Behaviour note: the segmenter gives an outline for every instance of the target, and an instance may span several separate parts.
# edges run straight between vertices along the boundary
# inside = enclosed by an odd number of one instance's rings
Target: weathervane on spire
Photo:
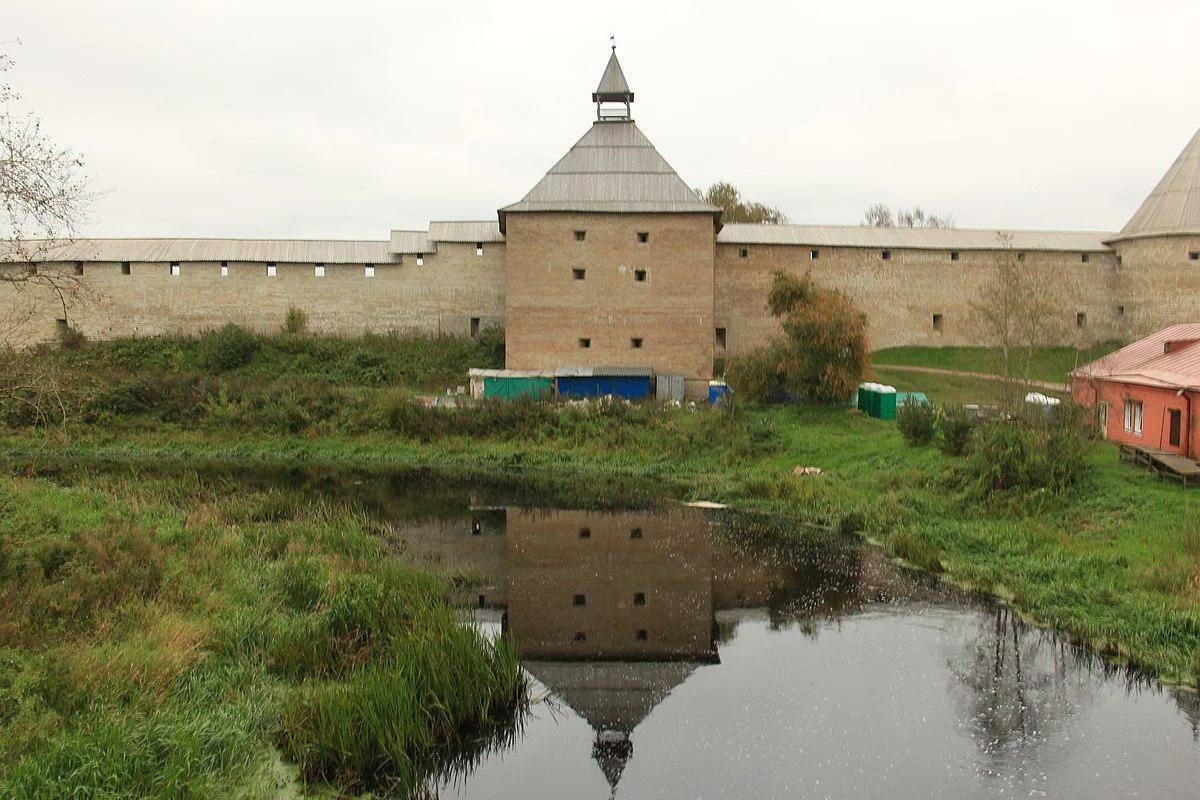
[[[615,34],[611,35],[610,34],[610,38],[611,48],[612,50],[615,54]]]

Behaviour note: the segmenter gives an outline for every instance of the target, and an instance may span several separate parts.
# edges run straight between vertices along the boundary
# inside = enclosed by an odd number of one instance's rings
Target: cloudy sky
[[[494,218],[496,207],[519,199],[588,127],[594,113],[589,99],[605,64],[610,33],[636,96],[635,117],[643,130],[691,186],[729,179],[751,197],[779,206],[796,222],[856,224],[869,204],[918,205],[954,216],[960,226],[1117,230],[1200,125],[1200,72],[1196,58],[1200,3],[1076,0],[985,2],[623,2],[421,2],[201,0],[0,0],[0,41],[17,62],[8,78],[56,139],[84,153],[99,199],[83,232],[96,235],[384,238],[391,227],[424,227],[432,219]]]

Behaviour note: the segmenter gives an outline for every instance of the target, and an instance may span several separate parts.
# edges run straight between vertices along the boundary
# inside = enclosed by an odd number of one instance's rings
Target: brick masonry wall
[[[1200,253],[1200,236],[1172,236],[1139,239],[1117,242],[1113,245],[1120,258],[1118,273],[1117,294],[1125,305],[1128,322],[1129,338],[1139,338],[1175,323],[1200,321],[1200,258],[1192,260],[1189,253]]]
[[[818,246],[719,244],[716,250],[716,327],[725,328],[726,348],[717,348],[717,355],[741,352],[763,345],[780,332],[779,323],[766,311],[766,303],[775,270],[799,276],[809,271],[818,284],[847,293],[869,317],[870,348],[877,349],[900,345],[935,346],[987,344],[971,308],[1002,252],[960,250],[958,260],[951,260],[950,251],[892,248],[890,259],[884,260],[879,249]],[[1123,322],[1114,299],[1118,261],[1113,253],[1090,253],[1086,264],[1078,252],[1029,251],[1024,251],[1027,266],[1052,270],[1061,282],[1064,304],[1058,318],[1048,322],[1059,327],[1064,344],[1086,344],[1119,336]],[[1087,315],[1083,328],[1076,325],[1079,312]],[[934,314],[941,314],[941,331],[934,327]]]
[[[714,232],[711,214],[620,214],[518,213],[507,217],[507,367],[514,369],[538,369],[565,366],[615,366],[648,367],[664,373],[682,374],[690,381],[690,393],[698,393],[700,383],[711,379],[713,350],[713,266]],[[575,240],[575,231],[586,231],[584,242]],[[582,281],[573,276],[574,269],[585,270]],[[645,281],[636,280],[637,269],[646,271]],[[638,242],[638,232],[648,233],[648,242]],[[640,349],[630,345],[634,337],[643,340]],[[580,347],[579,339],[590,339],[590,348]]]
[[[478,317],[482,327],[504,324],[504,243],[485,243],[483,256],[477,256],[473,243],[441,243],[437,253],[425,255],[423,266],[417,267],[415,256],[405,255],[399,263],[376,263],[374,278],[366,278],[364,264],[326,264],[324,277],[316,277],[314,263],[278,263],[276,276],[268,277],[265,263],[228,262],[228,277],[222,277],[220,262],[181,262],[179,276],[171,276],[169,264],[133,262],[126,276],[117,262],[86,263],[83,280],[93,299],[68,311],[69,322],[91,339],[133,335],[188,334],[234,322],[265,333],[279,329],[290,306],[308,312],[310,329],[323,333],[353,335],[368,331],[428,335],[468,335],[472,317]],[[33,341],[52,340],[62,309],[45,303],[46,309],[29,326]],[[0,286],[0,317],[20,309],[28,300]],[[43,265],[70,273],[74,265]]]

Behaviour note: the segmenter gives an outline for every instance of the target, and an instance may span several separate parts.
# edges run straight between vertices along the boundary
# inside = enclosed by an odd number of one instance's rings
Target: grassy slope
[[[948,347],[940,348],[918,347],[895,347],[877,351],[871,354],[872,363],[879,366],[894,365],[917,366],[987,374],[998,374],[1002,372],[1000,351],[995,348],[973,347]],[[1108,342],[1079,350],[1067,347],[1041,349],[1036,352],[1031,365],[1030,377],[1035,380],[1064,383],[1069,370],[1108,354],[1120,346],[1118,342]]]
[[[384,557],[373,524],[350,509],[317,504],[296,492],[199,489],[184,475],[173,478],[84,476],[67,489],[41,480],[0,476],[0,795],[6,798],[93,797],[102,787],[105,798],[269,798],[290,778],[277,757],[276,744],[308,780],[334,779],[351,789],[396,781],[401,789],[415,785],[441,748],[509,710],[521,685],[515,654],[505,646],[494,649],[457,621],[443,601],[446,580],[405,569]],[[368,718],[361,709],[379,706],[397,711],[386,720]],[[410,687],[410,676],[430,672],[445,679]],[[328,721],[351,721],[353,731]]]
[[[943,475],[958,462],[931,448],[908,448],[894,427],[845,410],[786,409],[741,412],[731,427],[707,429],[704,418],[678,411],[695,444],[651,430],[614,442],[585,438],[570,444],[545,438],[503,441],[451,438],[422,443],[384,436],[251,438],[217,433],[133,434],[118,438],[83,437],[67,449],[76,458],[140,462],[215,458],[237,462],[324,463],[352,466],[425,466],[497,474],[643,478],[682,495],[786,513],[832,524],[850,520],[895,555],[947,573],[953,580],[1015,600],[1027,614],[1181,684],[1194,681],[1200,664],[1200,521],[1195,513],[1196,495],[1118,462],[1114,450],[1099,443],[1091,450],[1095,476],[1071,498],[1047,498],[1036,517],[975,509],[947,488]],[[0,453],[25,462],[34,456],[33,439],[0,439]],[[821,466],[826,473],[818,478],[794,478],[790,473],[795,465]]]

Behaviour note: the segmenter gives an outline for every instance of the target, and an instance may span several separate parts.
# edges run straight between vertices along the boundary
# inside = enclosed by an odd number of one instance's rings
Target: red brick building
[[[1108,439],[1200,459],[1200,323],[1183,323],[1166,328],[1071,373],[1073,397],[1078,404],[1094,409],[1101,433]]]

